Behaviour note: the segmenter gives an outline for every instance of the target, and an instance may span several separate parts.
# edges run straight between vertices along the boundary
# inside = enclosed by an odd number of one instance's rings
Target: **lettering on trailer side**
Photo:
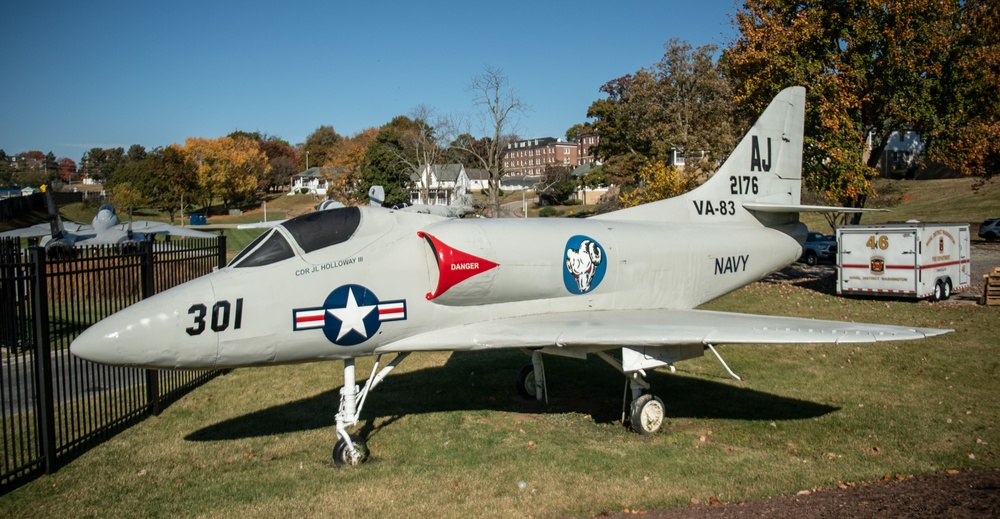
[[[737,256],[730,256],[722,258],[715,258],[715,275],[727,274],[746,271],[749,255],[741,255]]]

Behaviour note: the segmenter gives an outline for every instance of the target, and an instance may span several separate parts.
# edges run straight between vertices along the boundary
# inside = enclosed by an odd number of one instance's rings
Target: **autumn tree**
[[[85,152],[81,160],[81,173],[95,180],[105,180],[110,178],[119,164],[125,160],[125,151],[122,147],[104,149],[95,147]]]
[[[421,125],[406,116],[397,116],[391,122],[379,129],[377,136],[367,147],[361,164],[358,191],[366,197],[370,187],[374,185],[382,185],[385,192],[385,203],[391,205],[407,201],[409,198],[410,166],[401,158],[405,152],[404,138],[408,133],[421,131]]]
[[[543,205],[560,205],[564,203],[575,194],[579,182],[572,175],[573,167],[562,165],[547,165],[544,170],[541,181],[535,186],[535,190],[540,196],[540,200]]]
[[[343,138],[331,126],[321,126],[308,136],[303,147],[303,153],[306,158],[307,167],[324,166],[328,160],[328,155],[333,146]]]
[[[516,117],[526,111],[528,107],[516,94],[501,69],[486,67],[482,73],[471,80],[470,89],[474,94],[473,104],[478,108],[478,119],[483,139],[470,141],[464,150],[471,157],[477,168],[484,169],[488,175],[488,209],[491,217],[500,217],[500,183],[504,174],[503,159],[507,145],[511,141],[517,124]]]
[[[608,96],[591,104],[586,115],[595,119],[594,128],[601,137],[599,143],[591,151],[604,162],[605,173],[626,193],[640,185],[643,175],[652,164],[668,162],[672,154],[678,154],[686,158],[685,166],[691,176],[712,171],[736,144],[736,132],[732,123],[731,94],[729,85],[713,57],[717,48],[711,44],[693,48],[687,43],[672,39],[664,45],[665,53],[659,62],[650,67],[608,82],[599,89]]]
[[[237,140],[244,140],[255,143],[259,150],[265,154],[270,169],[259,179],[258,190],[265,192],[269,192],[291,181],[291,177],[301,171],[300,157],[301,153],[286,141],[276,136],[272,136],[259,132],[234,131],[227,136]]]
[[[377,139],[380,130],[373,128],[369,128],[341,140],[333,146],[327,158],[329,177],[328,198],[339,201],[346,204],[365,201],[362,195],[367,193],[358,188],[361,177],[362,164],[365,160],[367,148]]]
[[[0,149],[0,187],[7,187],[11,182],[11,177],[12,169],[10,163],[11,157],[9,157],[3,149]]]
[[[566,131],[565,136],[568,141],[575,141],[583,135],[597,132],[591,122],[576,123]]]
[[[448,125],[444,118],[438,117],[433,109],[425,105],[420,105],[411,112],[411,117],[414,124],[410,127],[403,130],[400,141],[401,149],[398,158],[411,172],[411,186],[417,189],[420,204],[430,204],[429,188],[433,169],[435,165],[442,163],[445,157],[445,145],[444,138],[437,132],[437,127]]]
[[[634,189],[621,193],[620,200],[622,207],[631,207],[680,195],[698,186],[697,176],[688,170],[670,166],[662,162],[656,161],[647,163],[639,168],[637,185]]]
[[[997,9],[982,0],[898,0],[830,2],[805,2],[794,0],[747,0],[735,18],[740,34],[722,60],[734,86],[736,102],[750,114],[758,114],[778,91],[793,84],[807,86],[803,172],[807,187],[824,194],[834,203],[863,208],[874,191],[871,183],[892,133],[913,130],[925,140],[928,155],[967,173],[988,176],[996,168],[1000,144],[1000,96]]]
[[[155,150],[148,158],[149,165],[148,169],[150,176],[147,183],[151,204],[159,210],[168,213],[172,225],[175,221],[175,214],[179,211],[183,211],[184,206],[194,201],[198,188],[195,172],[189,160],[183,147],[175,144],[164,148]]]
[[[149,169],[151,165],[144,160],[127,160],[120,163],[109,180],[104,186],[108,201],[117,208],[122,220],[131,219],[134,208],[148,205],[150,198],[149,194],[150,188],[147,184],[151,178]]]
[[[227,213],[233,203],[243,201],[254,196],[259,180],[270,168],[264,155],[252,140],[222,137],[217,139],[195,138],[187,138],[184,148],[188,160],[195,174],[196,181],[201,193],[202,202],[207,211],[215,195],[222,199],[224,209]]]
[[[51,152],[47,155],[41,151],[35,150],[19,153],[15,158],[16,166],[11,170],[10,179],[12,183],[21,186],[30,186],[37,187],[52,181],[55,177],[57,173],[57,165],[52,164],[54,157]],[[49,155],[52,155],[51,161]]]
[[[77,164],[71,159],[65,157],[58,160],[58,178],[65,182],[69,182],[76,179],[77,171]]]

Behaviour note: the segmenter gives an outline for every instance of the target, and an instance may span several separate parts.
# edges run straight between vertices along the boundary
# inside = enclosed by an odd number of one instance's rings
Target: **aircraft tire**
[[[534,400],[536,399],[535,388],[534,366],[531,364],[527,364],[521,368],[516,377],[516,389],[525,399]]]
[[[631,406],[630,420],[631,428],[639,434],[647,435],[656,433],[661,427],[665,419],[665,407],[661,399],[650,394],[644,394],[634,401]]]
[[[356,450],[359,452],[360,458],[356,460],[351,459],[350,451],[347,447],[347,443],[342,439],[338,439],[333,449],[333,461],[336,467],[349,466],[356,466],[367,460],[369,452],[366,443],[360,438],[355,436],[351,436],[351,440]]]

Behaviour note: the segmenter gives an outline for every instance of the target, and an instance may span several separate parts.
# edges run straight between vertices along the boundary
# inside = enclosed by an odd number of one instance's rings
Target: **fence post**
[[[141,297],[145,299],[151,297],[154,293],[153,245],[152,241],[139,241],[140,273]],[[159,370],[145,369],[147,408],[149,415],[158,416],[161,412],[159,385]]]
[[[34,271],[32,278],[32,315],[35,329],[34,374],[39,436],[39,447],[43,457],[45,473],[50,474],[56,470],[56,448],[52,364],[49,325],[46,265],[46,250],[41,247],[30,247],[29,252]]]
[[[218,268],[221,269],[225,267],[227,263],[227,259],[226,257],[227,251],[226,242],[227,238],[225,234],[220,233],[217,239],[218,255]]]

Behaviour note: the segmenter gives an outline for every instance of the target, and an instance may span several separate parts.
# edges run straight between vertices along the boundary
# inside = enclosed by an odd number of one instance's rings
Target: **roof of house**
[[[466,169],[466,173],[470,180],[479,180],[484,181],[489,179],[489,173],[486,169],[478,168],[474,168],[470,169]]]
[[[579,166],[574,169],[570,174],[574,177],[580,177],[585,175],[597,167],[592,163],[588,163]]]
[[[323,176],[320,167],[312,167],[308,169],[295,175],[296,178],[320,178]]]
[[[452,164],[436,165],[431,166],[432,173],[438,180],[438,182],[456,182],[464,168],[463,164],[457,163]],[[420,176],[415,169],[410,176],[411,180],[415,182],[420,182]]]

